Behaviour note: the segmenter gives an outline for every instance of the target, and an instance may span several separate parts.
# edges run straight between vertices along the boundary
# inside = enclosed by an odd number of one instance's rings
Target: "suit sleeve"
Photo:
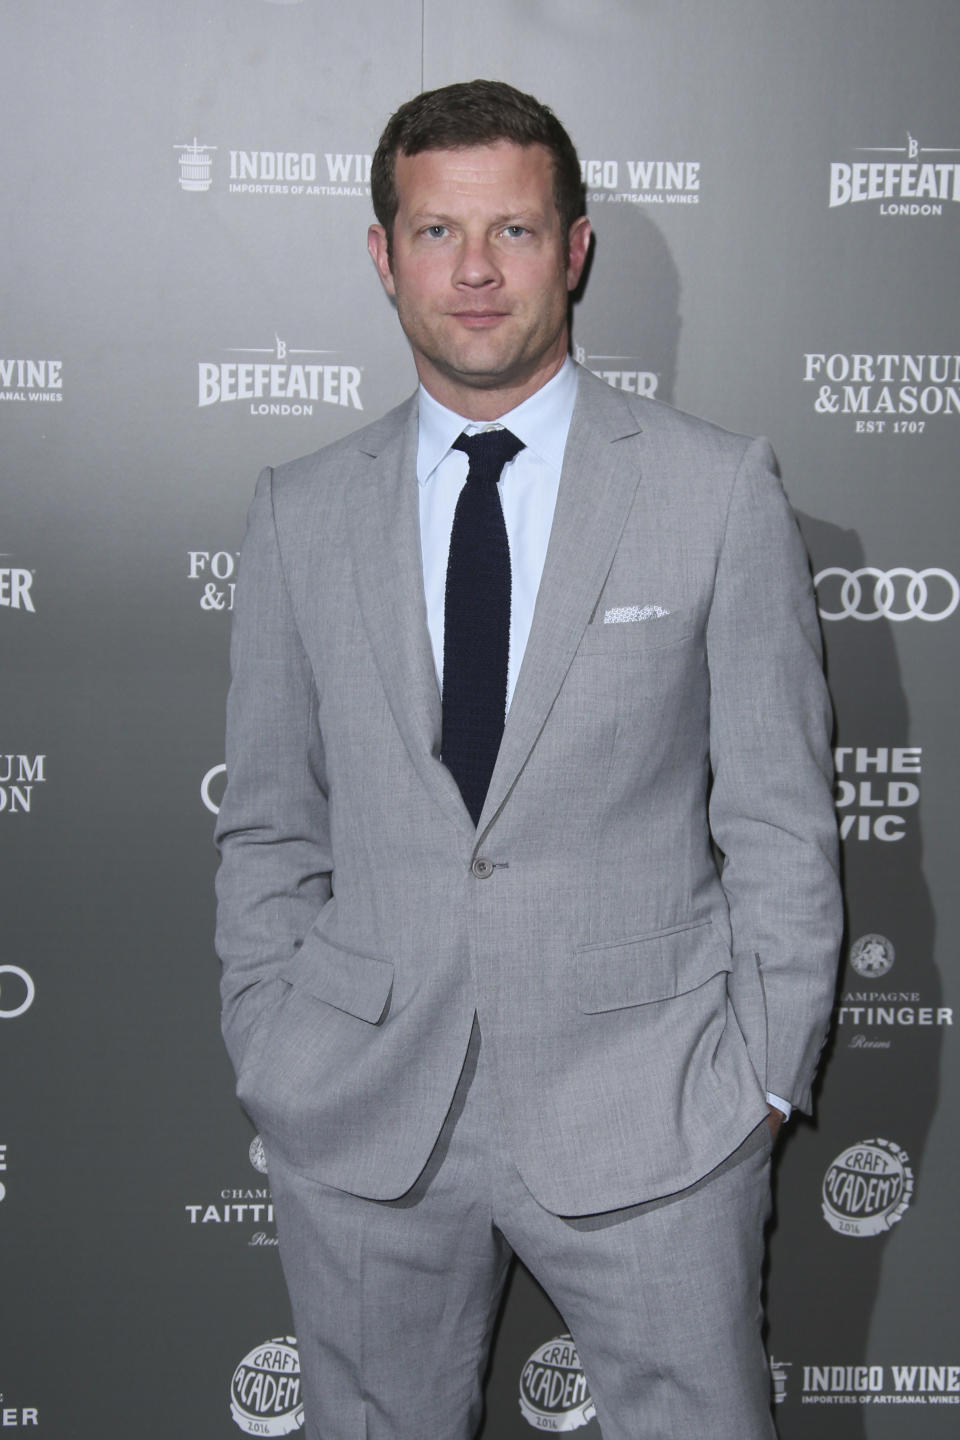
[[[838,875],[838,832],[832,796],[831,709],[823,675],[820,637],[810,572],[798,528],[776,475],[774,458],[766,440],[749,444],[732,487],[707,631],[710,678],[711,831],[724,857],[722,882],[729,906],[733,938],[735,984],[758,983],[765,1045],[764,1088],[809,1112],[815,1067],[826,1036],[833,999],[842,917]]]
[[[317,718],[317,695],[313,673],[299,635],[286,584],[275,522],[272,471],[260,475],[242,548],[231,641],[231,683],[227,706],[226,756],[227,784],[214,835],[222,858],[216,882],[218,902],[216,944],[222,963],[223,1028],[228,1050],[237,1067],[253,1022],[270,1001],[271,982],[280,966],[290,958],[331,892],[331,855],[322,745]]]

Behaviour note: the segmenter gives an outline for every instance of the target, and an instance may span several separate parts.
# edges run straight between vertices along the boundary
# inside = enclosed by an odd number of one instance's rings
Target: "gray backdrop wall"
[[[4,286],[0,355],[3,486],[0,625],[4,645],[0,804],[4,891],[0,977],[0,1231],[4,1240],[0,1430],[53,1439],[291,1434],[299,1424],[296,1352],[277,1257],[267,1177],[218,1039],[210,833],[222,782],[222,724],[235,561],[257,470],[334,439],[403,398],[414,378],[405,344],[365,255],[369,157],[388,112],[420,88],[486,73],[533,90],[556,109],[579,145],[597,241],[592,274],[573,326],[576,355],[609,380],[773,440],[814,561],[837,718],[838,814],[844,840],[849,925],[835,1033],[812,1122],[798,1121],[779,1150],[768,1284],[771,1369],[782,1436],[923,1437],[955,1433],[960,1392],[956,1211],[957,767],[958,520],[960,119],[956,88],[960,8],[947,0],[591,0],[354,0],[10,0],[3,6]],[[562,1320],[520,1271],[503,1313],[488,1389],[487,1437],[598,1428]]]

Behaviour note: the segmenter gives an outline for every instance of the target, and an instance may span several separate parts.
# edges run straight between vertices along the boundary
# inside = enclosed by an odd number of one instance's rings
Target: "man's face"
[[[590,222],[580,217],[565,237],[554,200],[552,156],[543,146],[499,141],[490,145],[396,156],[396,184],[399,202],[389,259],[386,233],[380,225],[370,227],[368,245],[386,292],[395,299],[401,325],[411,345],[419,377],[434,398],[471,419],[494,419],[536,391],[560,368],[567,351],[567,297],[580,278],[589,244]]]

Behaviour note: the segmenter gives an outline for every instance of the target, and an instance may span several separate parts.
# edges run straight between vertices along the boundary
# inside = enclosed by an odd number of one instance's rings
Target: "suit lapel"
[[[499,811],[522,770],[548,716],[600,594],[639,483],[640,427],[626,401],[608,386],[581,371],[579,390],[566,448],[555,515],[529,637],[496,764],[477,831],[478,840]]]
[[[640,479],[640,427],[626,401],[606,385],[583,372],[569,434],[552,530],[528,643],[484,807],[476,833],[452,775],[440,761],[441,704],[427,625],[422,580],[416,464],[418,438],[416,397],[399,410],[396,429],[365,451],[369,464],[350,485],[347,500],[353,558],[360,606],[394,720],[425,786],[452,823],[479,842],[510,793],[544,725],[602,589]]]
[[[399,429],[381,446],[365,451],[371,462],[350,486],[347,501],[354,566],[360,606],[394,720],[425,786],[454,823],[472,833],[473,826],[452,775],[440,761],[441,703],[428,631],[422,579],[416,463],[418,438],[416,397],[412,398],[398,413]]]

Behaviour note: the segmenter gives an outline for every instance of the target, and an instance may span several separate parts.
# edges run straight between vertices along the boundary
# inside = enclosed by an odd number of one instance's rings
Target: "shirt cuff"
[[[766,1099],[768,1103],[783,1113],[785,1119],[789,1119],[792,1111],[792,1107],[791,1103],[772,1093],[766,1092]]]

